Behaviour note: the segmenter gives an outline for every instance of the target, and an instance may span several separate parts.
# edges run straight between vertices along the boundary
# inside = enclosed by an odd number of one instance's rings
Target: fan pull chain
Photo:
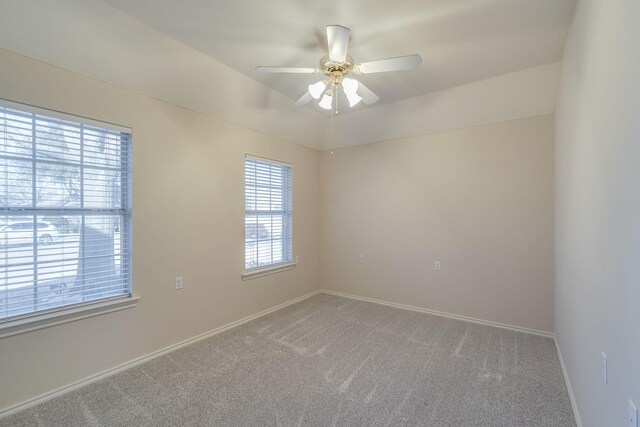
[[[330,155],[333,156],[334,154],[334,150],[333,152],[334,144],[334,137],[335,139],[334,132],[334,114],[332,114],[331,117],[331,136]]]
[[[332,109],[331,120],[331,138],[330,155],[333,156],[334,154],[333,148],[334,148],[335,133],[334,130],[334,118],[338,111],[337,112],[338,100],[338,86],[334,84],[334,91],[333,89],[334,94],[333,98],[335,103],[334,109]]]
[[[333,144],[335,137],[335,133],[333,129],[333,119],[335,115],[336,114],[331,114],[331,148],[330,146],[331,152],[332,157],[333,155]]]

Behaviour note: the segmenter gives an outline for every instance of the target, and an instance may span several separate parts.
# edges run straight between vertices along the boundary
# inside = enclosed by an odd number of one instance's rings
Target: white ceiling
[[[419,53],[425,62],[419,70],[361,76],[362,81],[381,97],[380,103],[389,103],[557,61],[561,58],[565,39],[575,0],[351,0],[347,1],[287,0],[258,1],[254,0],[103,0],[165,34],[217,60],[295,100],[301,96],[309,82],[317,80],[317,75],[267,75],[255,72],[256,65],[315,67],[326,50],[325,24],[341,24],[352,29],[350,51],[356,63],[415,53]]]
[[[268,134],[318,149],[367,143],[554,113],[561,55],[574,0],[350,0],[345,2],[300,0],[13,0],[0,2],[0,48]],[[329,116],[292,105],[308,84],[309,75],[264,75],[254,72],[255,65],[315,66],[323,51],[324,25],[337,22],[352,28],[351,53],[358,62],[418,52],[425,61],[420,70],[362,76],[362,80],[383,98],[376,105],[361,107],[351,114],[339,114],[335,119],[335,132]],[[29,103],[29,99],[0,92],[1,97]],[[55,97],[46,108],[63,109]]]

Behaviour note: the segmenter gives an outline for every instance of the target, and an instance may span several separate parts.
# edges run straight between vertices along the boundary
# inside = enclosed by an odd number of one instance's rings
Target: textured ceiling
[[[154,27],[161,32],[296,100],[304,92],[307,85],[319,77],[312,75],[266,75],[255,72],[256,65],[315,67],[326,50],[325,24],[341,24],[352,29],[350,51],[356,63],[415,53],[419,53],[425,62],[418,70],[362,76],[362,81],[381,97],[380,103],[388,103],[508,73],[558,61],[562,55],[564,43],[575,0],[410,0],[402,1],[374,0],[327,1],[307,0],[273,0],[269,1],[241,0],[103,0],[124,12]]]

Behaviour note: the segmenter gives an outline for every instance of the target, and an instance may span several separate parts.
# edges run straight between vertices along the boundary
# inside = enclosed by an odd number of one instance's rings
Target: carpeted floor
[[[324,294],[318,295],[235,328],[2,420],[0,424],[5,426],[277,426],[383,426],[413,425],[434,426],[575,426],[572,410],[552,339]]]

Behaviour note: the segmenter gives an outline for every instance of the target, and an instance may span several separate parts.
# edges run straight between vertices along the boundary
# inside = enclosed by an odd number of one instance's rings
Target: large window
[[[245,270],[253,269],[287,263],[292,261],[292,171],[291,165],[264,159],[246,156],[245,161]]]
[[[0,100],[0,323],[80,304],[131,295],[130,170],[131,133],[127,129]]]

